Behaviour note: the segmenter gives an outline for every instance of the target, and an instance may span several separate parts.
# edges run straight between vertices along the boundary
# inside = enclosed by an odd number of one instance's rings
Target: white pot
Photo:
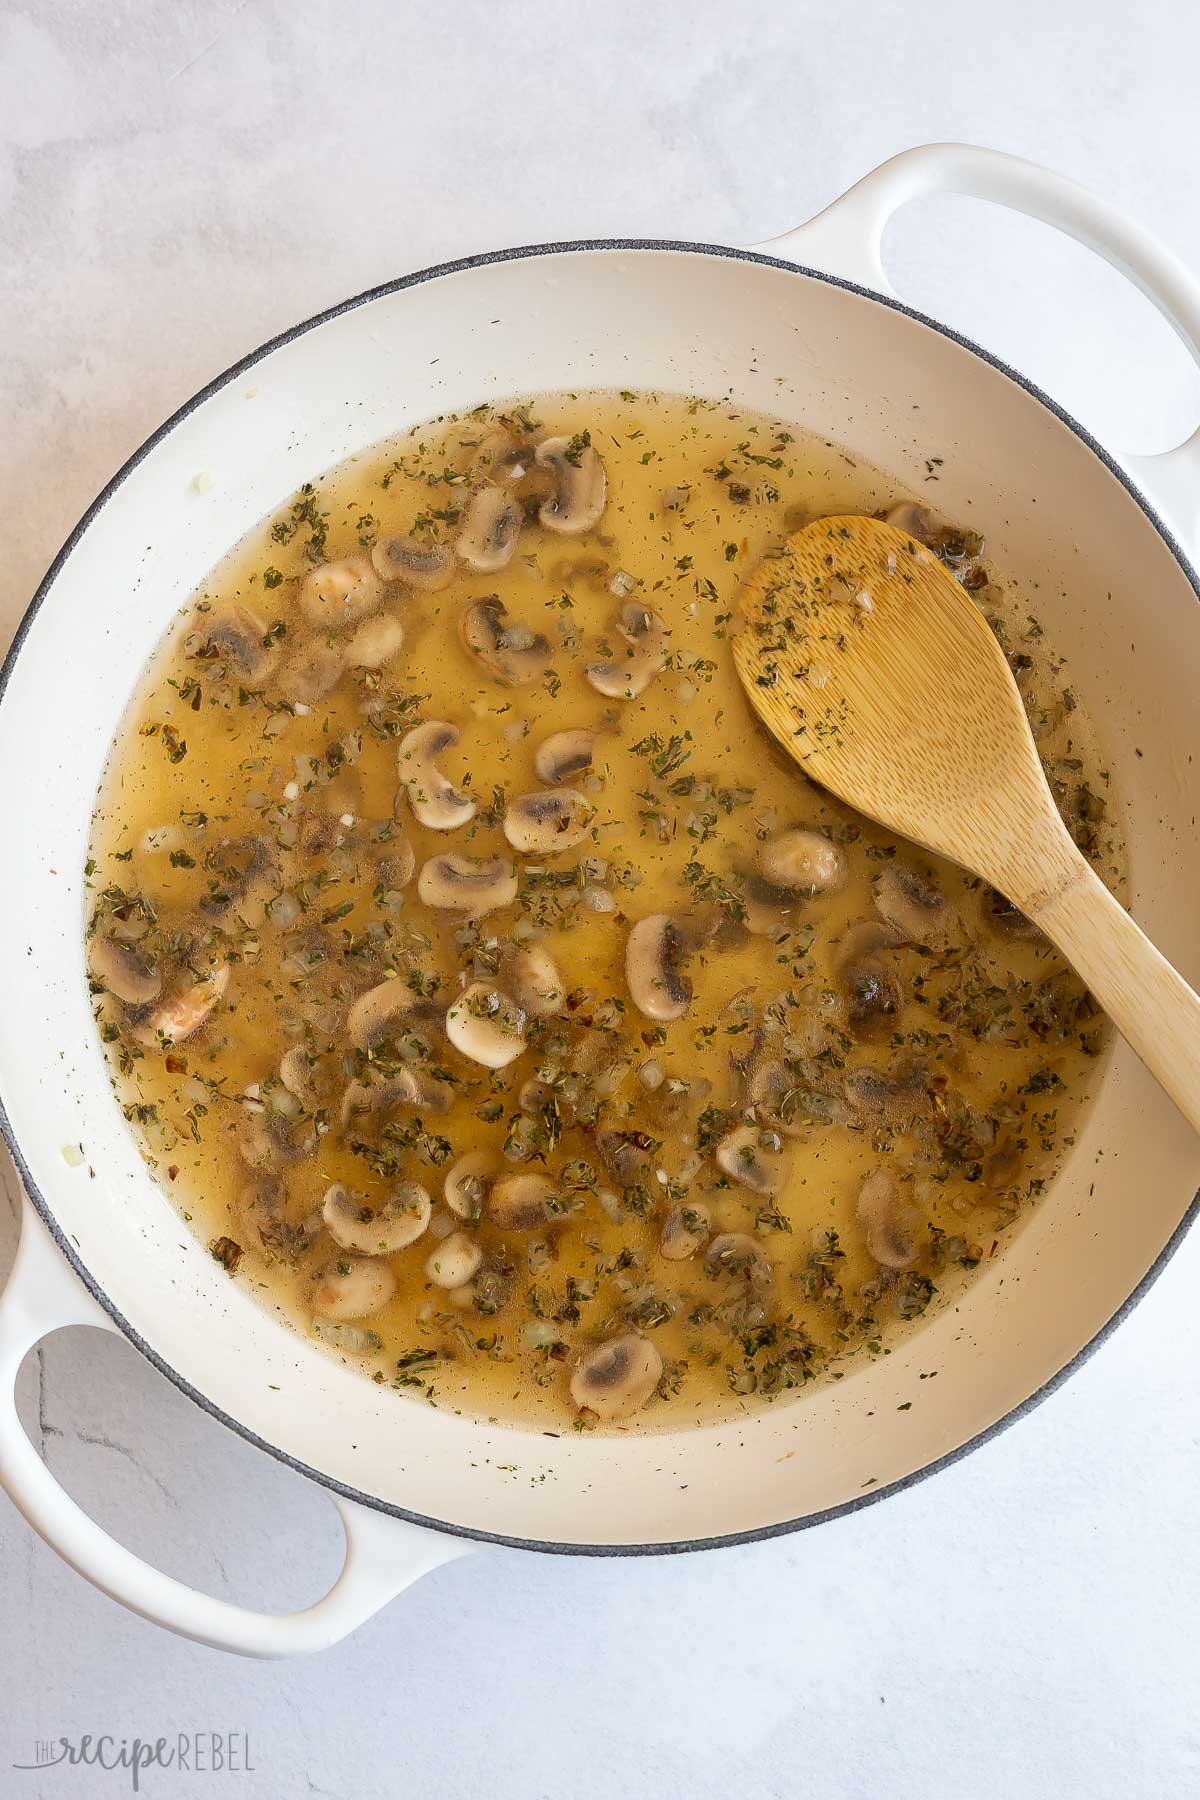
[[[1200,1146],[1134,1058],[1119,1048],[1097,1104],[1052,1192],[958,1307],[852,1377],[722,1426],[641,1437],[546,1435],[462,1419],[367,1382],[279,1324],[192,1239],[147,1173],[114,1102],[92,1020],[81,952],[86,842],[100,766],[127,695],[173,614],[227,547],[306,478],[405,426],[448,410],[541,390],[629,386],[731,396],[845,443],[920,492],[928,454],[942,455],[938,507],[984,533],[998,566],[1038,592],[1040,612],[1100,730],[1127,819],[1136,916],[1189,979],[1200,979],[1195,903],[1200,766],[1189,754],[1200,653],[1196,579],[1176,541],[1197,542],[1200,440],[1138,466],[1138,483],[1020,376],[891,298],[877,257],[882,224],[899,203],[930,187],[972,193],[1032,212],[1088,242],[1142,284],[1195,351],[1200,341],[1200,290],[1161,248],[1075,187],[995,153],[945,146],[909,152],[874,173],[822,216],[758,253],[679,244],[577,243],[487,256],[408,277],[298,327],[216,380],[135,454],[71,535],[31,606],[0,679],[0,841],[6,846],[0,938],[0,1091],[4,1128],[30,1194],[18,1263],[0,1309],[0,1477],[30,1522],[87,1577],[144,1615],[210,1643],[265,1656],[332,1643],[423,1571],[482,1538],[553,1550],[636,1551],[691,1548],[790,1529],[866,1503],[952,1458],[1046,1392],[1130,1303],[1181,1234],[1200,1176]],[[51,1327],[81,1320],[124,1332],[174,1383],[235,1430],[334,1491],[347,1522],[348,1564],[330,1595],[305,1614],[263,1618],[200,1595],[151,1569],[100,1531],[55,1484],[17,1424],[11,1389],[22,1355]],[[97,1176],[67,1165],[62,1147],[79,1142]]]

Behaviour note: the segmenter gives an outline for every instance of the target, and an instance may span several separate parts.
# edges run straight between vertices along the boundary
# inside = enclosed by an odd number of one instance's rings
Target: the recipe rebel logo
[[[132,1793],[141,1792],[142,1776],[149,1770],[225,1775],[255,1772],[247,1732],[202,1732],[181,1732],[146,1740],[139,1737],[117,1738],[109,1734],[86,1734],[74,1739],[64,1736],[36,1740],[33,1761],[12,1763],[15,1771],[43,1771],[56,1767],[87,1767],[114,1773],[126,1772]]]

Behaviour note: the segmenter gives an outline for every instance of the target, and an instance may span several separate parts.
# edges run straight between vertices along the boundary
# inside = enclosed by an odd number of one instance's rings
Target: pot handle
[[[881,240],[890,217],[908,202],[934,192],[949,192],[988,201],[1026,214],[1075,238],[1125,275],[1151,301],[1176,332],[1195,361],[1200,365],[1200,282],[1166,246],[1124,214],[1074,182],[1024,159],[972,145],[948,143],[914,147],[882,163],[806,224],[752,248],[833,274],[896,298],[881,262]],[[1121,457],[1124,466],[1192,554],[1200,550],[1200,428],[1175,449],[1157,455]]]
[[[275,1658],[325,1649],[339,1642],[425,1573],[474,1549],[473,1543],[379,1513],[338,1495],[331,1496],[343,1523],[347,1545],[342,1570],[330,1590],[312,1606],[290,1614],[259,1613],[210,1596],[152,1567],[100,1528],[61,1487],[26,1435],[15,1407],[15,1380],[26,1354],[49,1332],[68,1325],[89,1325],[120,1333],[116,1325],[78,1281],[28,1200],[24,1198],[19,1249],[8,1283],[0,1299],[0,1482],[21,1513],[53,1550],[101,1591],[152,1622],[211,1647],[259,1658]]]

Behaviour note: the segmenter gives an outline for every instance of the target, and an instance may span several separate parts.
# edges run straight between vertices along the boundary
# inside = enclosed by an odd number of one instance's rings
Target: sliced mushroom
[[[713,1238],[705,1255],[705,1268],[710,1276],[730,1276],[747,1282],[752,1287],[763,1288],[771,1284],[773,1276],[772,1263],[759,1241],[749,1234],[742,1232],[728,1232]]]
[[[766,1054],[761,1032],[749,1056],[734,1065],[741,1075],[742,1086],[741,1103],[745,1110],[752,1110],[759,1123],[769,1123],[785,1135],[797,1137],[805,1135],[812,1120],[811,1109],[805,1106],[803,1087],[786,1063],[779,1057]]]
[[[885,867],[876,884],[874,903],[881,917],[906,940],[926,946],[934,945],[944,939],[952,918],[951,908],[935,880],[918,874],[906,865],[892,862]]]
[[[311,624],[328,632],[335,632],[349,625],[358,624],[382,605],[383,597],[380,584],[368,558],[354,555],[319,566],[310,571],[300,585],[298,604],[303,617]]]
[[[896,947],[901,940],[895,928],[879,920],[865,920],[850,928],[843,939],[838,964],[838,970],[846,1001],[848,1022],[857,1035],[867,1036],[880,1029],[902,1009],[903,995],[897,975],[880,957],[879,951]]]
[[[481,573],[493,573],[507,566],[516,552],[523,520],[522,508],[515,495],[492,483],[484,483],[476,488],[467,504],[455,546],[458,556],[467,566]]]
[[[1044,942],[1044,935],[1038,926],[996,889],[988,887],[984,889],[983,912],[986,923],[997,935],[1017,941]]]
[[[644,1016],[660,1022],[674,1021],[686,1014],[692,998],[693,986],[689,978],[682,974],[678,966],[685,949],[684,940],[678,925],[669,914],[652,914],[637,922],[631,929],[627,940],[625,963],[627,985],[634,1003]]]
[[[315,1154],[318,1146],[317,1133],[310,1127],[303,1127],[299,1121],[272,1108],[268,1111],[251,1113],[247,1123],[238,1137],[237,1147],[243,1159],[252,1169],[264,1170],[299,1161]]]
[[[445,1202],[452,1212],[462,1219],[473,1221],[480,1217],[489,1191],[501,1167],[500,1159],[490,1151],[481,1150],[466,1153],[455,1162],[445,1175],[443,1190]]]
[[[347,1016],[347,1033],[355,1049],[366,1051],[376,1042],[389,1035],[391,1028],[415,1006],[416,997],[407,977],[397,974],[369,989],[353,1003]]]
[[[345,645],[345,667],[376,671],[382,668],[398,654],[404,642],[404,630],[401,622],[390,613],[382,612],[360,624]]]
[[[230,605],[216,609],[205,618],[188,640],[188,652],[203,659],[223,660],[233,665],[245,682],[256,687],[267,681],[280,655],[278,642],[269,636],[265,625],[253,611],[243,605]]]
[[[779,1169],[770,1165],[769,1154],[760,1143],[761,1133],[757,1127],[743,1125],[722,1139],[715,1153],[715,1159],[722,1172],[757,1195],[765,1197],[776,1193],[779,1182]]]
[[[570,1384],[571,1397],[578,1409],[590,1411],[604,1421],[628,1417],[642,1408],[654,1394],[662,1375],[662,1361],[658,1351],[649,1340],[631,1332],[608,1340],[587,1351],[574,1370]]]
[[[841,978],[846,997],[848,1022],[853,1030],[860,1035],[879,1030],[901,1010],[903,999],[896,975],[875,958],[864,958],[846,966],[842,971]]]
[[[437,909],[458,912],[475,918],[509,905],[517,898],[518,885],[515,869],[510,860],[499,856],[484,860],[450,854],[430,858],[422,867],[418,879],[418,895],[424,903]]]
[[[378,1209],[373,1209],[339,1183],[332,1185],[325,1192],[321,1210],[324,1223],[339,1247],[366,1257],[386,1256],[408,1247],[424,1234],[432,1215],[432,1202],[427,1190],[417,1182],[405,1182],[396,1188]]]
[[[278,896],[282,887],[280,872],[272,851],[265,839],[257,837],[223,840],[206,860],[212,877],[209,890],[198,902],[199,911],[213,921],[224,921],[230,914],[236,914],[244,924],[261,925],[268,904]]]
[[[582,793],[570,788],[551,788],[516,797],[508,803],[504,820],[504,833],[512,847],[520,853],[542,856],[575,848],[587,837],[595,809]]]
[[[751,870],[742,877],[741,897],[745,915],[743,922],[746,930],[752,935],[764,937],[780,942],[790,934],[792,916],[803,897],[799,893],[771,884],[757,871]]]
[[[287,1221],[283,1211],[284,1192],[277,1182],[268,1180],[258,1182],[242,1190],[237,1204],[241,1228],[249,1240],[251,1247],[269,1256],[278,1256],[292,1262],[308,1246],[310,1239],[304,1229]]]
[[[543,500],[554,490],[553,471],[538,466],[534,455],[543,433],[517,433],[504,423],[491,430],[479,444],[471,463],[471,474],[478,480],[490,481],[511,491],[522,501],[532,498]]]
[[[624,1187],[631,1187],[642,1181],[651,1167],[656,1141],[646,1132],[617,1121],[606,1115],[596,1122],[595,1139],[598,1153],[607,1171]]]
[[[917,1260],[918,1250],[906,1230],[901,1217],[901,1197],[898,1183],[886,1169],[878,1166],[866,1179],[858,1197],[856,1214],[870,1254],[877,1263],[894,1270],[905,1270]]]
[[[550,785],[557,785],[589,772],[592,767],[596,732],[585,728],[578,728],[552,734],[539,746],[534,759],[535,772],[542,781]]]
[[[774,887],[792,893],[832,892],[841,886],[845,877],[845,863],[841,851],[830,839],[817,832],[796,827],[772,837],[760,846],[757,856],[758,868],[765,880]]]
[[[537,1018],[549,1017],[561,1011],[565,1000],[565,985],[554,958],[544,946],[536,942],[522,946],[514,952],[508,962],[507,977],[514,998],[527,1015]]]
[[[345,671],[345,657],[343,649],[335,643],[319,642],[304,646],[285,662],[279,673],[276,685],[287,700],[310,707],[317,705],[333,691]]]
[[[447,1207],[461,1219],[479,1219],[492,1185],[500,1171],[500,1157],[494,1156],[492,1150],[470,1150],[447,1170],[443,1180],[443,1196]]]
[[[627,646],[625,652],[614,661],[589,663],[585,671],[587,681],[600,693],[613,698],[634,698],[639,696],[665,665],[669,654],[669,633],[663,620],[640,603],[628,602],[622,607],[616,630]]]
[[[337,1322],[367,1317],[381,1310],[394,1296],[397,1284],[396,1277],[390,1265],[383,1260],[343,1255],[326,1264],[316,1275],[312,1292],[313,1311],[318,1317]]]
[[[466,605],[461,613],[459,625],[461,639],[466,649],[495,678],[511,685],[525,685],[539,679],[550,666],[552,651],[548,638],[519,621],[510,622],[507,609],[497,596],[489,596]]]
[[[448,546],[429,540],[406,536],[395,536],[379,540],[371,551],[371,561],[377,575],[386,582],[400,582],[412,588],[424,591],[437,591],[448,585],[455,573],[455,555]]]
[[[416,1075],[411,1069],[405,1067],[388,1076],[378,1075],[369,1080],[354,1080],[347,1087],[343,1095],[341,1107],[341,1119],[343,1127],[349,1126],[355,1118],[390,1111],[400,1106],[419,1106],[425,1101],[424,1091]]]
[[[711,1232],[711,1219],[707,1208],[700,1204],[687,1202],[672,1208],[664,1219],[660,1234],[659,1249],[661,1256],[672,1261],[681,1261],[689,1259],[704,1246]]]
[[[377,864],[380,882],[385,889],[403,890],[412,879],[416,868],[415,852],[409,839],[404,833],[395,833],[380,841],[386,845],[385,854],[381,855]]]
[[[322,1106],[324,1097],[322,1087],[316,1073],[316,1059],[302,1045],[296,1044],[285,1053],[279,1064],[279,1077],[284,1087],[309,1113],[315,1113]]]
[[[555,493],[540,506],[539,519],[543,526],[561,535],[579,535],[593,528],[602,516],[606,502],[607,484],[603,461],[590,442],[590,434],[585,431],[572,437],[548,437],[537,446],[536,459],[538,466],[549,471],[555,478]]]
[[[424,1266],[426,1276],[435,1285],[450,1290],[458,1289],[472,1280],[482,1261],[482,1251],[478,1243],[464,1231],[454,1231],[444,1238],[428,1257]]]
[[[145,1005],[156,999],[161,991],[161,973],[130,947],[105,936],[93,938],[89,948],[89,968],[93,979],[121,1001],[133,1006]]]
[[[531,1231],[543,1228],[551,1221],[558,1190],[549,1178],[533,1172],[515,1172],[501,1176],[492,1184],[486,1199],[487,1218],[501,1231]]]
[[[920,1115],[929,1112],[930,1098],[927,1072],[920,1063],[900,1059],[888,1072],[868,1066],[852,1069],[845,1074],[843,1084],[845,1096],[858,1119],[865,1124],[877,1127],[882,1122],[896,1128],[906,1127]]]
[[[521,1054],[525,1046],[525,1016],[521,1008],[504,992],[483,982],[477,982],[470,985],[448,1009],[445,1024],[446,1033],[452,1044],[469,1058],[487,1068],[498,1069],[505,1067]]]
[[[476,802],[452,784],[437,767],[436,758],[459,743],[460,733],[456,726],[446,721],[426,721],[406,734],[399,747],[399,773],[414,815],[421,824],[436,830],[457,829],[469,822],[476,812]]]
[[[230,970],[228,964],[220,964],[208,977],[162,1003],[132,1033],[138,1042],[147,1046],[174,1045],[192,1036],[205,1022],[228,987]]]

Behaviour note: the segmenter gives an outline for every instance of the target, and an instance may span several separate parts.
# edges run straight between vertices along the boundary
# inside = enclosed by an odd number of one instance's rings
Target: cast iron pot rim
[[[1151,1267],[1124,1301],[1083,1347],[1041,1386],[996,1421],[943,1455],[889,1484],[801,1517],[750,1529],[695,1539],[637,1544],[588,1544],[524,1538],[438,1520],[356,1489],[308,1465],[257,1434],[206,1397],[172,1367],[130,1325],[73,1248],[33,1178],[1,1101],[0,1132],[8,1145],[29,1198],[75,1273],[124,1335],[183,1394],[219,1422],[284,1465],[346,1499],[428,1529],[471,1540],[546,1553],[605,1557],[675,1554],[767,1540],[842,1517],[906,1489],[948,1467],[991,1440],[1043,1402],[1091,1356],[1142,1299],[1176,1251],[1200,1209],[1199,1191]],[[973,341],[917,309],[854,282],[762,252],[685,241],[617,238],[576,240],[495,250],[435,265],[363,291],[287,329],[238,360],[188,399],[136,449],[87,509],[60,548],[21,619],[0,670],[0,704],[26,636],[75,546],[124,481],[172,430],[204,402],[276,350],[321,325],[373,301],[438,278],[489,265],[536,257],[595,251],[663,251],[721,258],[773,267],[842,289],[906,316],[976,356],[1027,393],[1074,433],[1124,487],[1171,553],[1199,600],[1200,579],[1175,538],[1124,470],[1083,426],[1028,378]]]

